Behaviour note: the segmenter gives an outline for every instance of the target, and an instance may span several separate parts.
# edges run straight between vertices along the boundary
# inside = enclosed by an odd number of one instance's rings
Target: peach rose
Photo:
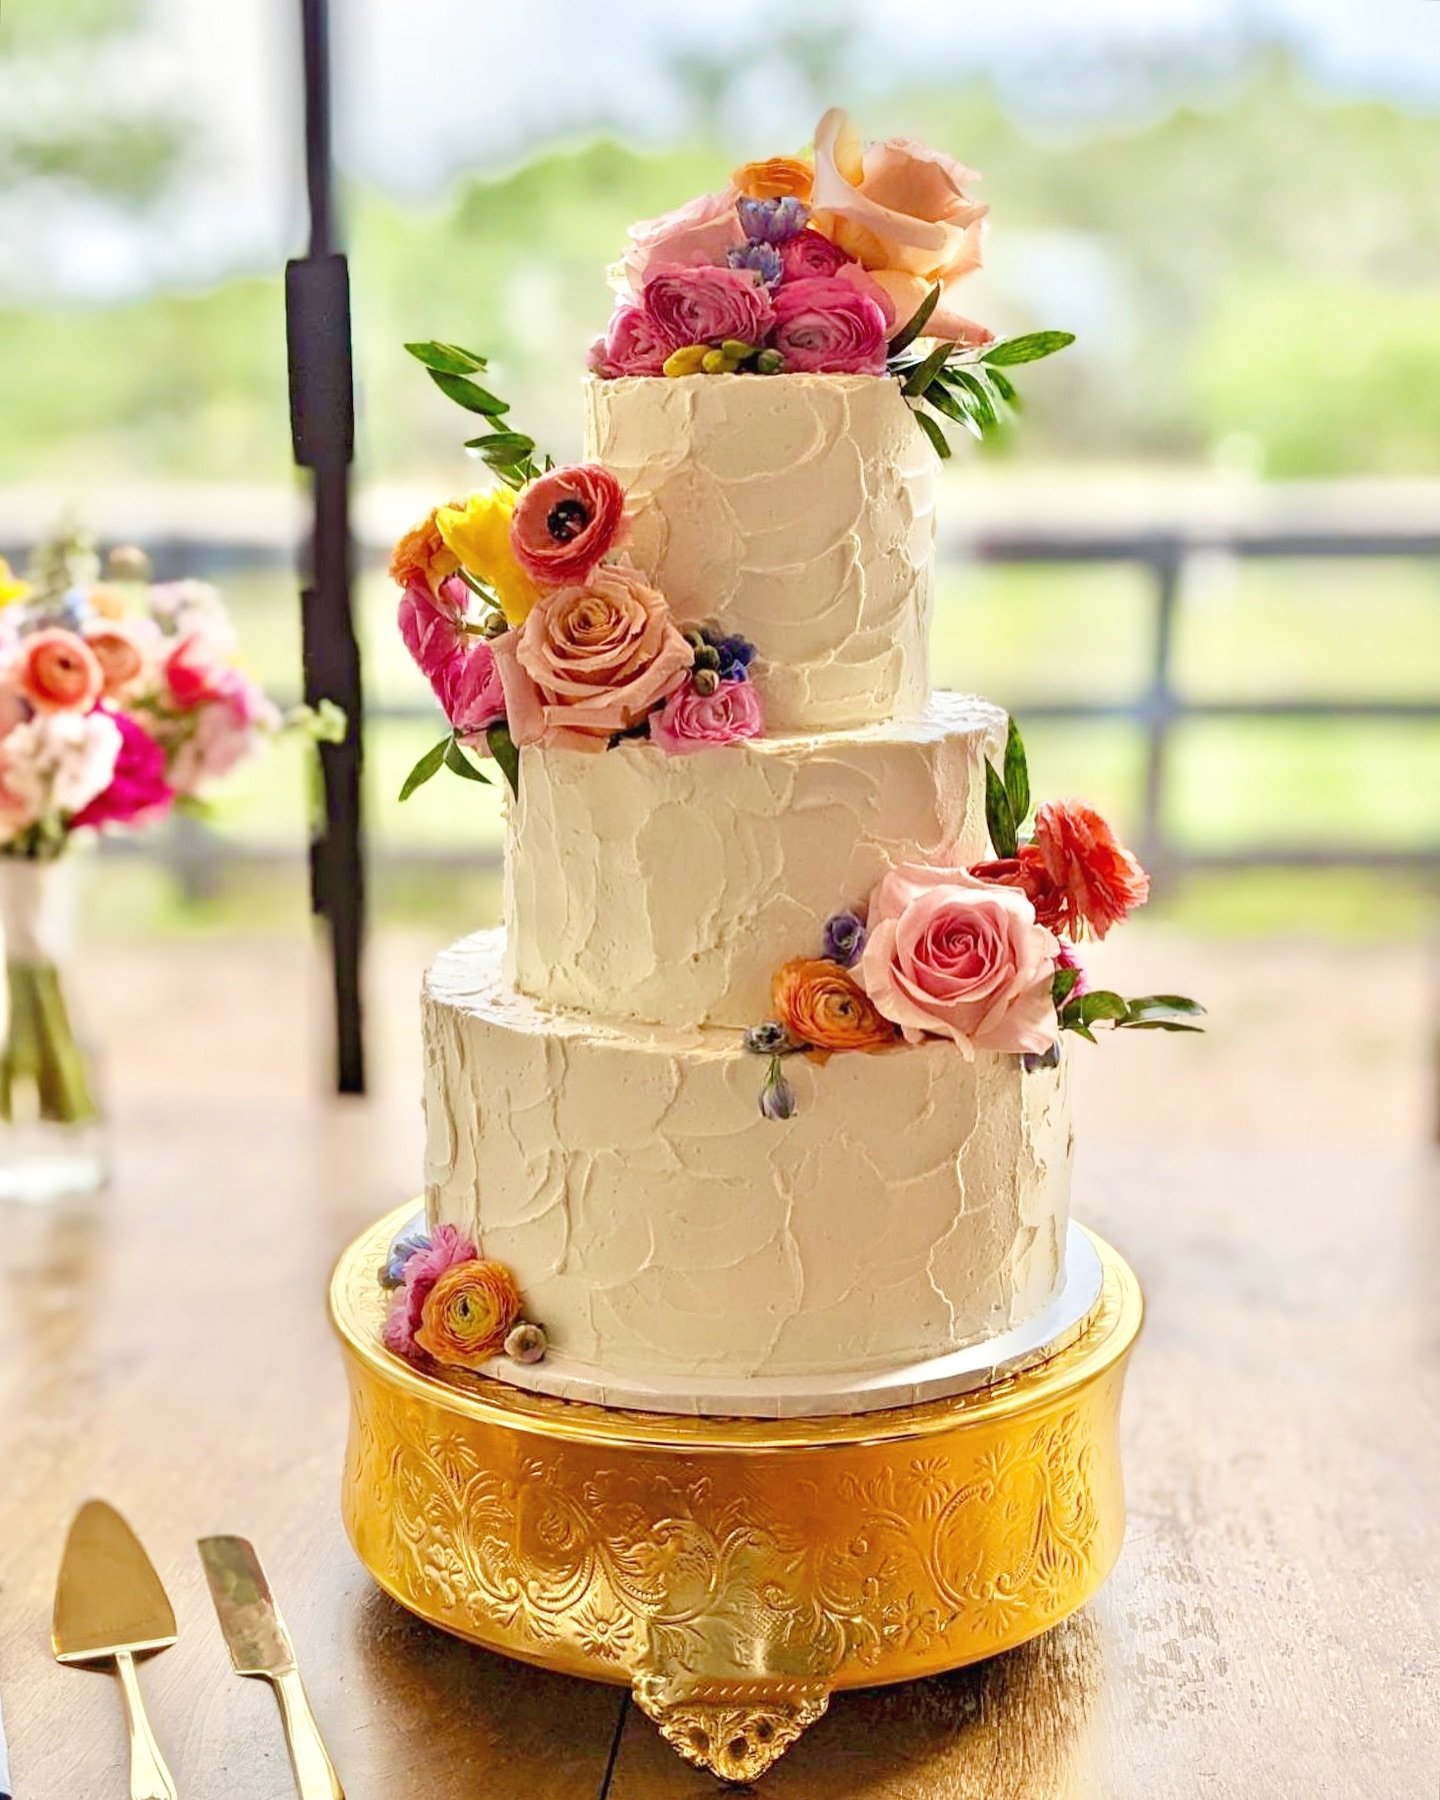
[[[876,1050],[896,1043],[896,1027],[883,1017],[848,970],[829,959],[795,958],[780,967],[772,981],[772,1011],[793,1038],[821,1051]]]
[[[421,582],[433,593],[438,593],[441,583],[459,568],[459,558],[444,540],[437,522],[437,508],[402,536],[394,547],[389,568],[391,579],[404,589]]]
[[[743,197],[760,200],[793,197],[807,203],[810,198],[814,178],[812,166],[801,158],[790,156],[777,156],[745,163],[732,177],[732,185]]]
[[[1105,818],[1078,801],[1059,801],[1043,804],[1036,813],[1034,844],[1054,885],[1063,899],[1063,922],[1057,926],[1074,940],[1086,925],[1099,939],[1149,897],[1149,877],[1131,852],[1120,843]]]
[[[842,109],[830,109],[816,128],[812,224],[863,266],[890,297],[900,326],[909,320],[934,284],[942,286],[942,297],[924,332],[926,336],[968,343],[989,341],[992,333],[954,311],[950,289],[982,265],[983,223],[989,207],[968,199],[963,186],[977,178],[954,159],[909,140],[894,139],[865,148]]]
[[[746,240],[736,210],[738,195],[733,187],[697,197],[658,218],[637,222],[629,228],[629,245],[622,259],[610,269],[611,286],[619,293],[639,294],[649,274],[661,264],[723,266],[729,249],[742,247]]]
[[[121,696],[142,679],[147,665],[147,647],[144,635],[138,625],[127,620],[105,618],[88,623],[84,634],[87,643],[102,668],[105,698],[113,699]]]
[[[596,752],[604,750],[613,736],[634,727],[683,682],[694,661],[694,650],[674,624],[664,597],[627,564],[598,566],[584,584],[544,592],[519,631],[509,631],[493,641],[512,737],[518,745],[538,743]]]
[[[523,1302],[511,1271],[499,1262],[475,1259],[456,1263],[441,1273],[423,1302],[420,1323],[414,1334],[415,1344],[442,1366],[475,1370],[502,1350],[507,1336],[522,1314]]]
[[[38,630],[22,639],[14,674],[15,683],[24,697],[40,712],[91,711],[105,688],[102,666],[87,642],[75,633],[58,627]]]
[[[859,964],[860,982],[879,1012],[900,1027],[907,1041],[916,1044],[928,1035],[950,1037],[969,1060],[976,1050],[1043,1053],[1058,1041],[1058,1024],[1052,999],[1052,981],[1059,945],[1054,934],[1037,923],[1030,901],[1018,890],[978,881],[964,870],[901,865],[884,877],[870,899],[867,940]]]

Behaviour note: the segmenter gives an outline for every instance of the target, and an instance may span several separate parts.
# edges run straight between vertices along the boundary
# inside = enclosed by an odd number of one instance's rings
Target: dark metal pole
[[[311,840],[311,909],[326,921],[332,962],[337,1090],[361,1094],[365,1087],[361,977],[365,913],[362,778],[363,690],[351,595],[352,544],[349,520],[349,473],[353,450],[353,382],[348,269],[338,246],[333,172],[328,0],[301,0],[305,89],[305,156],[310,225],[309,254],[286,264],[286,309],[292,438],[296,463],[312,472],[313,530],[302,600],[304,691],[311,705],[328,698],[343,708],[350,725],[343,744],[320,746],[324,806]]]

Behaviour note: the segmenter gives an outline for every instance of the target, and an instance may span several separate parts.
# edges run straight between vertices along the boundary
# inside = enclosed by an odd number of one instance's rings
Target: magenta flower
[[[676,346],[641,305],[622,301],[613,313],[605,334],[593,342],[587,362],[592,372],[606,379],[661,375],[665,359]]]
[[[773,323],[770,294],[755,271],[706,266],[684,267],[665,265],[647,276],[641,302],[649,319],[674,348],[702,343],[717,345],[730,339],[754,345],[764,343]]]
[[[392,1303],[383,1334],[386,1347],[403,1356],[410,1357],[415,1353],[415,1331],[419,1327],[424,1304],[436,1282],[451,1266],[476,1259],[476,1247],[451,1224],[438,1225],[428,1245],[417,1250],[405,1261],[402,1284]]]
[[[772,346],[784,356],[787,370],[794,372],[880,375],[886,371],[887,329],[884,311],[876,300],[842,276],[815,276],[782,283],[775,293],[773,306],[775,330]]]
[[[410,584],[399,602],[398,621],[401,635],[417,665],[427,677],[449,723],[463,737],[478,735],[505,715],[504,697],[491,643],[468,634],[463,628],[468,591],[457,576],[443,582],[436,597],[421,580]]]
[[[126,713],[102,706],[99,710],[111,717],[120,733],[121,742],[111,783],[70,819],[72,828],[99,827],[107,824],[130,825],[152,822],[163,815],[176,795],[166,778],[166,751],[138,722]]]
[[[817,231],[807,229],[787,239],[780,246],[783,282],[792,282],[810,277],[833,276],[849,260],[840,247]]]

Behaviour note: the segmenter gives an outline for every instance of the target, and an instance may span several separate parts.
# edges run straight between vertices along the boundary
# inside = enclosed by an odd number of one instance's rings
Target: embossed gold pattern
[[[1038,1634],[1083,1604],[1110,1571],[1124,1530],[1117,1425],[1124,1366],[1142,1318],[1139,1288],[1122,1259],[1101,1243],[1105,1290],[1091,1329],[1048,1363],[967,1397],[875,1414],[787,1421],[727,1420],[631,1413],[528,1395],[490,1378],[431,1379],[391,1356],[379,1342],[384,1302],[374,1274],[407,1206],[363,1236],[342,1259],[332,1286],[331,1311],[345,1349],[353,1406],[343,1499],[346,1527],[363,1562],[390,1595],[431,1623],[490,1648],[572,1674],[626,1684],[682,1756],[734,1781],[758,1776],[820,1714],[832,1690],[915,1678],[998,1653]]]

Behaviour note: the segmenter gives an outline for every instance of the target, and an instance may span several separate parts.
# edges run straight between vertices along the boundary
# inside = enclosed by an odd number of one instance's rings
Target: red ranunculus
[[[583,464],[551,470],[529,483],[518,498],[511,527],[511,545],[517,560],[536,582],[550,587],[581,582],[623,537],[625,494],[617,478],[601,464]]]
[[[1054,932],[1064,929],[1068,911],[1066,896],[1050,876],[1043,854],[1033,845],[1020,846],[1015,856],[982,862],[971,866],[969,873],[980,881],[1018,889],[1031,901],[1038,922]]]
[[[1033,847],[1041,855],[1046,872],[1063,899],[1063,930],[1076,940],[1085,926],[1099,939],[1149,897],[1149,877],[1131,852],[1120,843],[1104,817],[1078,801],[1057,801],[1044,804],[1037,810]]]

